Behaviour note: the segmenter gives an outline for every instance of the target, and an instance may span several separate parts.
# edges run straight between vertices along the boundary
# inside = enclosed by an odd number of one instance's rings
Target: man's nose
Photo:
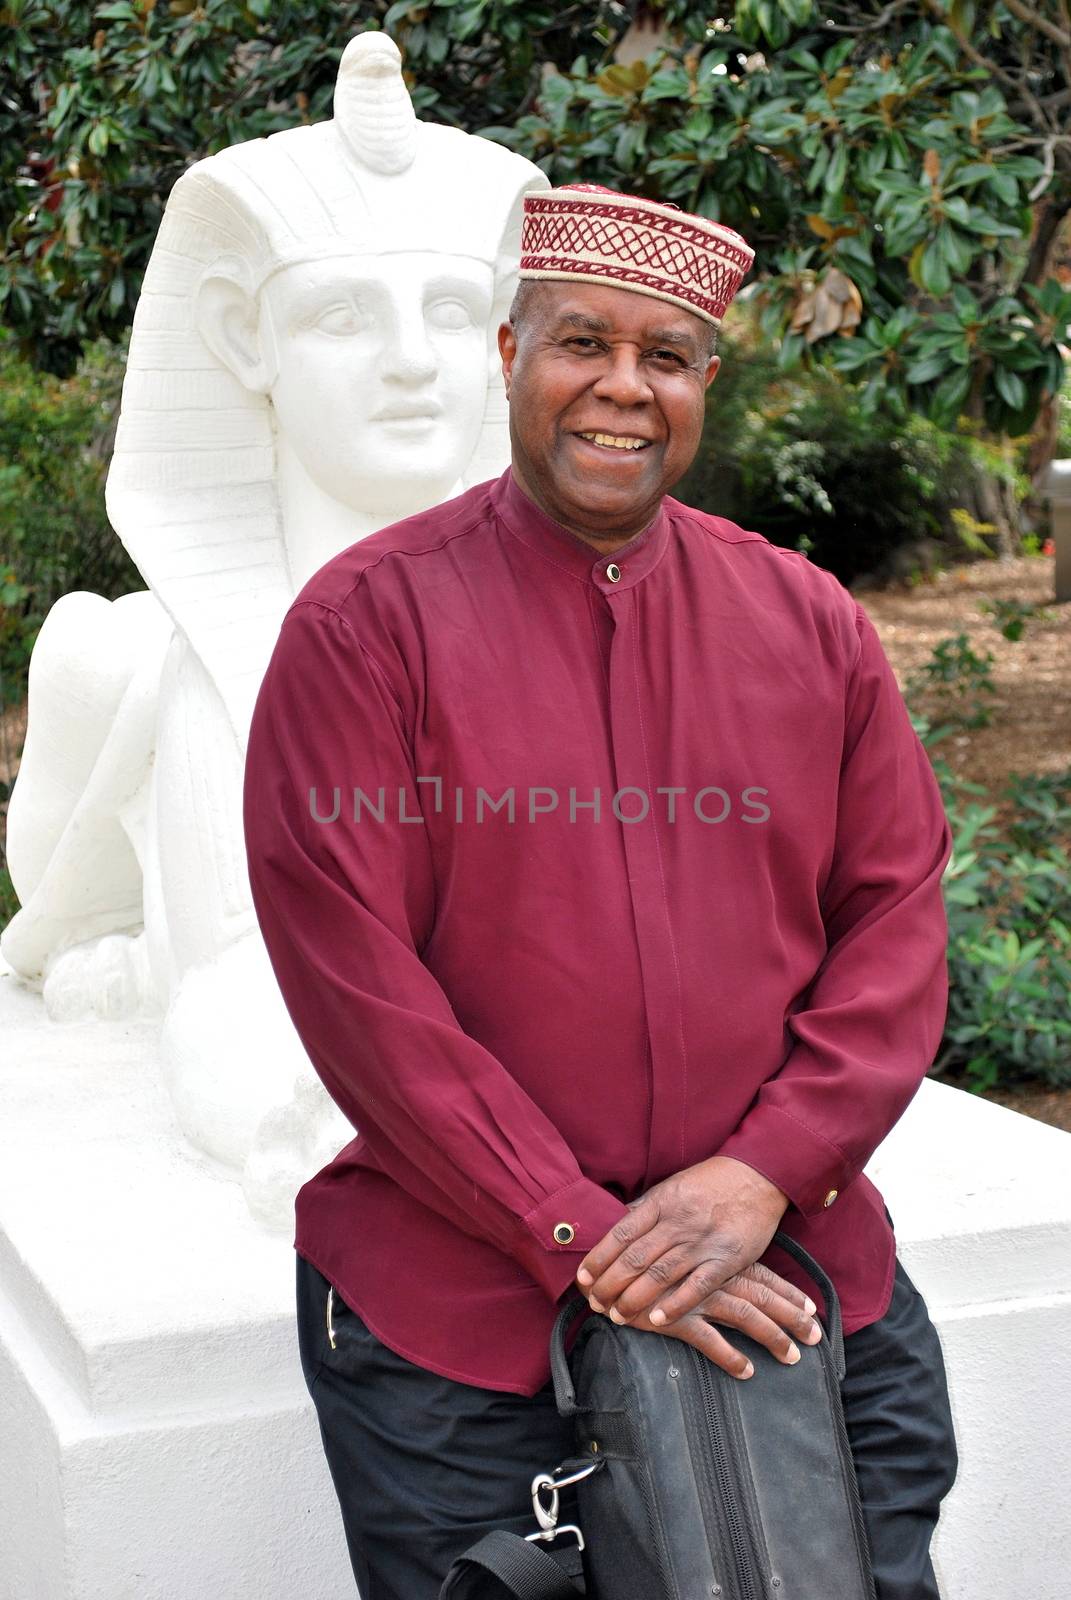
[[[620,406],[633,406],[648,402],[653,398],[651,389],[643,372],[638,352],[627,347],[619,347],[610,353],[610,361],[593,386],[593,392],[601,398],[609,399]]]
[[[435,351],[427,332],[422,310],[397,315],[385,332],[383,355],[381,359],[381,375],[385,378],[412,384],[430,382],[437,375],[438,363]]]

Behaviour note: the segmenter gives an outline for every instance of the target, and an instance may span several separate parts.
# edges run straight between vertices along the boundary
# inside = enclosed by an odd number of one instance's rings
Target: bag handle
[[[578,1290],[563,1306],[556,1317],[550,1338],[550,1359],[557,1409],[562,1417],[579,1415],[581,1409],[576,1403],[574,1383],[565,1348],[565,1338],[569,1329],[581,1311],[589,1309],[587,1300]]]
[[[826,1335],[833,1355],[834,1367],[838,1382],[844,1380],[845,1366],[841,1308],[838,1294],[832,1282],[824,1270],[803,1246],[779,1229],[770,1241],[795,1260],[813,1280],[821,1291],[825,1304]]]
[[[838,1383],[843,1380],[845,1372],[841,1308],[838,1295],[830,1278],[805,1248],[779,1229],[770,1241],[793,1258],[815,1282],[824,1297],[826,1313],[826,1336],[828,1340]],[[576,1405],[575,1389],[565,1349],[565,1339],[570,1327],[582,1310],[588,1309],[587,1299],[578,1291],[563,1306],[556,1318],[550,1337],[550,1358],[557,1408],[563,1417],[579,1414],[580,1408]]]
[[[454,1561],[439,1592],[439,1600],[476,1600],[486,1592],[486,1574],[494,1575],[514,1600],[579,1600],[584,1591],[572,1580],[553,1556],[521,1537],[502,1529],[495,1529],[484,1536]]]

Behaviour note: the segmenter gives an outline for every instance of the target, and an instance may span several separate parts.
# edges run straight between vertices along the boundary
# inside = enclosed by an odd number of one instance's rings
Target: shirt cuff
[[[796,1118],[772,1105],[757,1105],[751,1109],[735,1132],[722,1145],[715,1154],[738,1160],[752,1167],[787,1194],[791,1203],[804,1217],[812,1217],[831,1207],[856,1176],[844,1152]]]
[[[576,1288],[575,1275],[582,1259],[629,1210],[625,1203],[587,1178],[580,1178],[543,1201],[523,1218],[522,1232],[515,1253],[517,1258],[553,1301],[559,1301],[570,1287]]]

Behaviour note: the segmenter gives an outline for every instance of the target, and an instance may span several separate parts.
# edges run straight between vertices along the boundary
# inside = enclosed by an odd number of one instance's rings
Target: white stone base
[[[928,1081],[866,1169],[883,1193],[894,1220],[903,1263],[925,1298],[942,1340],[960,1456],[958,1479],[945,1504],[933,1548],[943,1600],[1066,1600],[1071,1591],[1071,1500],[1066,1491],[1071,1452],[1071,1275],[1071,1135],[966,1093]]]
[[[336,1505],[298,1360],[294,1330],[294,1259],[290,1238],[267,1235],[250,1218],[240,1188],[181,1142],[152,1064],[155,1024],[49,1023],[38,998],[4,974],[0,989],[0,1598],[12,1600],[331,1600],[355,1592]]]
[[[335,1502],[295,1351],[291,1241],[266,1234],[250,1220],[239,1187],[181,1142],[153,1066],[152,1024],[48,1024],[38,999],[4,975],[0,990],[0,1600],[335,1600],[354,1591]],[[887,1198],[907,1268],[928,1300],[946,1352],[962,1465],[934,1544],[944,1600],[1067,1600],[1071,1504],[1065,1492],[1071,1441],[1071,1137],[934,1083],[927,1083],[869,1169]]]

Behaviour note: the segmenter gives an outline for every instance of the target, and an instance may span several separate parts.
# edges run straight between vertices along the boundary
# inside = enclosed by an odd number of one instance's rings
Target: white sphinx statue
[[[510,450],[495,336],[514,289],[523,193],[548,184],[537,167],[487,140],[416,120],[392,40],[369,31],[350,41],[340,63],[332,119],[231,147],[190,167],[170,194],[134,320],[107,501],[110,519],[149,587],[113,602],[82,592],[63,597],[47,616],[31,661],[28,737],[7,823],[10,870],[21,907],[1,938],[5,961],[42,992],[53,1020],[159,1013],[161,1065],[181,1127],[197,1147],[242,1174],[251,1208],[265,1221],[288,1226],[295,1187],[353,1135],[313,1075],[280,998],[256,925],[247,883],[241,822],[244,749],[253,703],[284,612],[301,586],[334,553],[394,520],[428,507],[505,468]]]

